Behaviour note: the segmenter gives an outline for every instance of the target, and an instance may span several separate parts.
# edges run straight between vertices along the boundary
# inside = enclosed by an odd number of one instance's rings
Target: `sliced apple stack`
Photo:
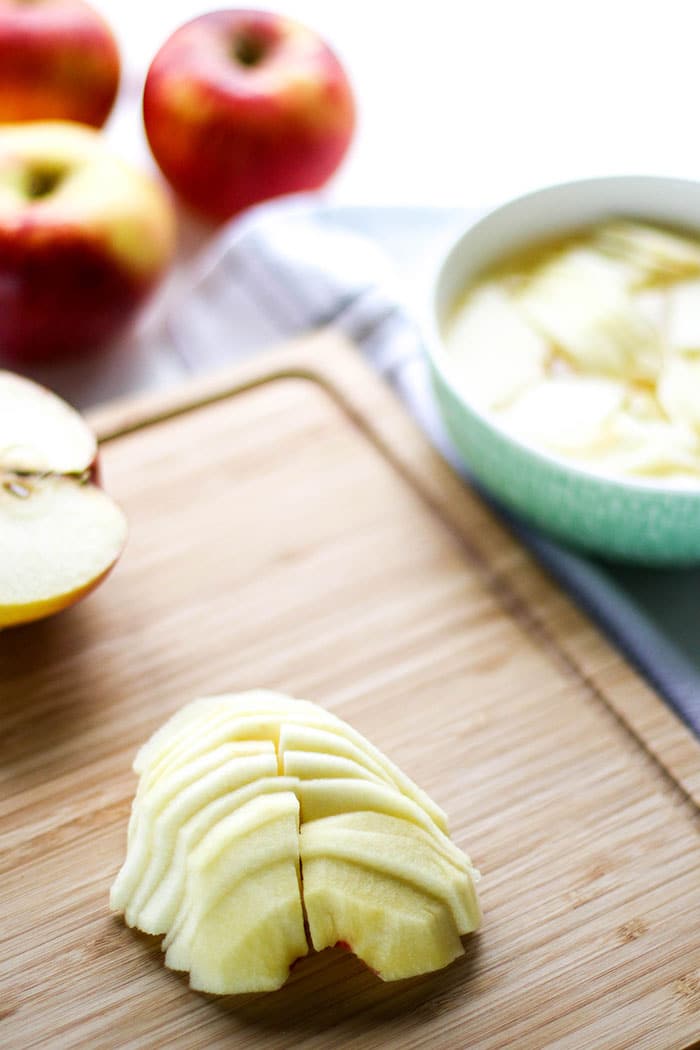
[[[120,509],[95,483],[97,448],[94,436],[77,412],[55,395],[36,384],[7,371],[0,371],[0,628],[42,618],[73,604],[95,587],[111,569],[120,554],[126,538],[126,521]]]
[[[480,916],[475,887],[478,875],[468,858],[449,840],[444,812],[388,759],[350,726],[312,703],[265,691],[200,699],[178,711],[140,750],[133,765],[140,779],[130,818],[126,860],[112,888],[110,904],[130,925],[152,934],[165,934],[166,965],[189,972],[192,988],[220,994],[274,990],[285,983],[291,964],[310,950],[340,944],[351,949],[384,980],[406,978],[444,967],[464,952],[459,937],[477,928]]]

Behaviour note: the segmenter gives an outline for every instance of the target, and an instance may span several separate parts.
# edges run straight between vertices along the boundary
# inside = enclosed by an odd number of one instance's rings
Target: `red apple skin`
[[[349,147],[355,126],[355,107],[351,88],[340,62],[321,38],[298,23],[268,12],[233,10],[208,13],[182,26],[167,40],[151,64],[145,84],[143,103],[144,124],[151,149],[163,173],[187,205],[210,220],[223,221],[251,205],[274,196],[319,188],[333,174]]]
[[[5,363],[16,366],[80,356],[104,346],[119,333],[151,288],[152,281],[133,276],[110,256],[107,246],[77,230],[66,228],[45,231],[28,217],[19,236],[16,231],[0,228],[0,359]]]
[[[152,179],[113,156],[96,130],[74,122],[49,121],[0,125],[0,361],[18,369],[37,362],[54,361],[98,351],[126,327],[171,260],[175,245],[175,214],[167,192]],[[58,171],[54,185],[49,182]]]
[[[83,0],[0,0],[0,123],[44,119],[66,119],[101,127],[110,113],[117,93],[120,76],[120,61],[117,45],[109,26],[98,13]]]

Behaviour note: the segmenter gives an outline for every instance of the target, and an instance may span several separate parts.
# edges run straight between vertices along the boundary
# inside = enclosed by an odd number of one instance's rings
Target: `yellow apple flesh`
[[[0,549],[2,553],[0,572],[0,628],[30,622],[58,612],[85,596],[102,581],[118,559],[126,539],[126,522],[122,512],[103,490],[91,482],[96,473],[97,448],[94,436],[78,414],[58,397],[33,382],[0,370]]]
[[[128,924],[165,937],[166,965],[189,972],[192,988],[219,994],[264,991],[282,986],[295,959],[338,943],[351,949],[385,981],[421,974],[447,965],[463,951],[459,937],[477,928],[480,916],[475,886],[478,875],[466,855],[448,838],[444,813],[387,758],[347,724],[314,704],[263,691],[197,700],[174,715],[139,751],[134,766],[140,777],[129,826],[127,858],[112,888],[110,903]]]

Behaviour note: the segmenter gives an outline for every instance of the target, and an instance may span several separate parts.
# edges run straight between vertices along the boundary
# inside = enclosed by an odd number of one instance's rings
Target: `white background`
[[[257,5],[283,11],[318,29],[332,44],[348,68],[359,102],[359,127],[353,149],[328,193],[334,202],[343,203],[488,205],[539,185],[590,174],[646,172],[700,177],[700,4],[695,0],[635,0],[434,0],[420,4],[405,0],[277,0]],[[182,21],[213,6],[236,6],[190,0],[93,0],[117,33],[126,69],[121,104],[108,125],[109,136],[130,156],[147,160],[138,111],[138,96],[150,59],[169,33]]]

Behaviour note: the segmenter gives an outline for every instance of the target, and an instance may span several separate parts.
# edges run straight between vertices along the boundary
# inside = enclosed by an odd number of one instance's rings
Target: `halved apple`
[[[126,539],[126,521],[119,507],[92,481],[96,473],[97,448],[95,438],[77,412],[53,394],[34,383],[8,372],[0,372],[0,628],[43,618],[77,602],[102,581],[118,559]]]
[[[474,886],[479,873],[446,834],[444,814],[412,781],[346,723],[313,704],[262,691],[198,700],[173,716],[139,751],[134,766],[140,778],[129,827],[127,857],[112,889],[111,904],[130,924],[150,933],[165,933],[166,965],[189,971],[192,988],[218,993],[261,991],[281,986],[292,962],[309,951],[304,928],[305,906],[311,946],[319,950],[342,941],[385,980],[417,975],[446,965],[463,952],[459,937],[477,927],[481,916]]]

